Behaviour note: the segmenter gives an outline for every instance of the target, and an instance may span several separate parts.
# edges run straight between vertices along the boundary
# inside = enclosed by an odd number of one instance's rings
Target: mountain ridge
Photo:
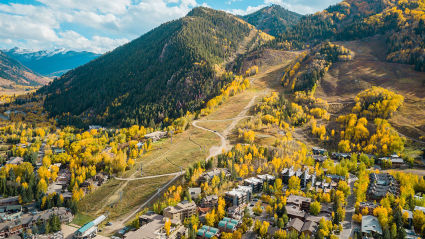
[[[10,57],[1,51],[0,52],[0,87],[11,90],[15,88],[30,87],[35,87],[43,85],[49,83],[50,79],[43,77],[32,71],[30,69],[23,65],[18,61]]]
[[[242,19],[255,26],[256,28],[274,36],[277,36],[285,31],[290,27],[295,24],[299,21],[302,15],[288,10],[277,4],[273,4],[273,5],[265,7],[255,12],[241,17]]]
[[[215,70],[219,65],[236,53],[240,44],[255,28],[235,16],[225,12],[202,7],[198,7],[189,12],[186,17],[163,24],[129,43],[125,44],[87,64],[71,71],[38,92],[47,94],[45,106],[53,116],[71,117],[79,121],[81,117],[91,122],[104,123],[117,123],[123,125],[128,125],[137,123],[145,125],[164,124],[170,119],[181,117],[187,111],[193,112],[202,107],[205,102],[218,94],[223,86],[233,80],[230,76],[219,77]],[[80,99],[86,99],[82,103]]]
[[[45,76],[52,77],[56,77],[60,76],[68,71],[77,67],[83,65],[100,56],[100,54],[98,54],[86,51],[79,51],[67,50],[63,48],[51,50],[40,50],[32,51],[34,50],[22,49],[16,47],[3,52],[10,57],[14,58],[33,71]]]

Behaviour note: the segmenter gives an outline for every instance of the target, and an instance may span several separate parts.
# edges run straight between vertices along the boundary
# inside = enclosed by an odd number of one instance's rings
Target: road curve
[[[228,143],[226,139],[223,135],[218,132],[214,130],[209,129],[201,126],[198,126],[197,123],[202,122],[208,122],[206,121],[200,121],[196,120],[192,122],[192,124],[193,126],[199,129],[210,132],[215,134],[220,138],[221,144],[220,146],[214,146],[210,148],[210,150],[209,154],[206,159],[207,162],[210,158],[211,158],[216,156],[222,153],[223,150],[225,150]]]
[[[249,110],[254,104],[257,97],[258,96],[254,96],[250,101],[244,108],[236,117],[228,119],[218,120],[196,120],[192,122],[192,126],[199,129],[210,132],[215,134],[220,138],[221,144],[220,146],[214,146],[210,148],[210,150],[209,154],[206,159],[207,162],[210,158],[211,158],[216,156],[220,154],[224,151],[230,150],[231,149],[231,145],[229,141],[228,142],[227,137],[232,131],[235,128],[239,121],[245,118],[249,118],[253,116],[247,116],[247,114]],[[224,121],[232,121],[230,125],[221,133],[215,130],[212,130],[198,125],[198,123],[207,122],[222,122]]]

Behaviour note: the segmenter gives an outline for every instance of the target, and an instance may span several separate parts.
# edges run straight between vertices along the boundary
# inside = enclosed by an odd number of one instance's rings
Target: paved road
[[[355,182],[358,181],[356,177],[350,174],[349,183],[349,185],[351,189],[351,194],[347,199],[347,204],[345,210],[346,210],[345,219],[343,223],[343,230],[340,235],[339,238],[344,239],[352,238],[353,236],[353,227],[352,216],[354,215],[356,198],[354,191],[353,192]]]

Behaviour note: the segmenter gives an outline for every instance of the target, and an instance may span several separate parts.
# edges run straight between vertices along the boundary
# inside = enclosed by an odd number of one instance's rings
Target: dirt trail
[[[197,128],[203,130],[216,134],[220,139],[221,141],[221,145],[219,146],[214,146],[210,148],[209,155],[206,159],[206,161],[213,157],[214,157],[220,154],[224,151],[229,151],[232,147],[227,137],[228,137],[230,133],[234,130],[236,126],[239,122],[241,120],[248,117],[252,117],[246,115],[251,107],[253,106],[257,97],[258,96],[254,96],[247,105],[237,116],[237,117],[231,119],[217,120],[197,120],[192,122],[192,125]],[[231,124],[221,133],[217,131],[206,128],[198,125],[198,123],[207,122],[219,122],[228,121],[231,120]]]
[[[253,88],[257,90],[256,94],[252,97],[248,104],[240,111],[236,117],[227,119],[217,120],[197,120],[192,122],[192,125],[197,128],[206,131],[216,134],[220,138],[221,144],[218,146],[214,146],[209,149],[209,156],[205,159],[207,160],[220,154],[224,151],[231,150],[232,146],[228,138],[239,122],[243,119],[253,117],[248,115],[249,110],[254,106],[255,100],[259,97],[263,97],[266,95],[271,93],[271,91],[276,90],[275,86],[280,84],[278,81],[276,85],[275,75],[279,75],[282,68],[287,65],[287,63],[283,63],[268,68],[267,70],[249,78],[251,84]],[[199,126],[198,123],[209,122],[224,122],[227,121],[232,121],[221,133],[215,130],[209,129],[205,127]],[[269,81],[271,77],[272,81]],[[279,77],[276,79],[280,79]]]

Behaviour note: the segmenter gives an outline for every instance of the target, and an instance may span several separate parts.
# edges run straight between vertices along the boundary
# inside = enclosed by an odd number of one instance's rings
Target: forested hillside
[[[352,40],[364,38],[378,34],[382,34],[386,36],[387,48],[387,60],[394,62],[411,64],[415,65],[415,69],[419,71],[425,71],[425,0],[346,0],[338,4],[331,6],[325,10],[315,14],[302,17],[298,23],[282,34],[274,43],[277,46],[292,49],[297,49],[328,40],[332,41],[337,40]]]
[[[210,99],[219,93],[221,88],[233,79],[226,77],[215,76],[215,67],[232,56],[247,36],[255,30],[252,26],[232,15],[224,12],[201,7],[193,9],[186,17],[166,23],[135,40],[112,51],[83,66],[69,72],[38,92],[48,95],[45,101],[45,108],[54,116],[59,116],[68,123],[81,123],[81,121],[93,123],[127,125],[134,124],[151,125],[166,123],[183,115],[188,111],[195,111],[201,108]]]
[[[45,84],[49,81],[48,79],[38,75],[23,65],[19,62],[9,57],[0,50],[0,86],[12,89],[12,88],[22,86],[37,86]]]
[[[242,17],[242,19],[255,26],[256,28],[274,36],[277,36],[285,32],[290,27],[298,23],[302,15],[288,10],[284,8],[279,5],[271,5],[253,13]]]

